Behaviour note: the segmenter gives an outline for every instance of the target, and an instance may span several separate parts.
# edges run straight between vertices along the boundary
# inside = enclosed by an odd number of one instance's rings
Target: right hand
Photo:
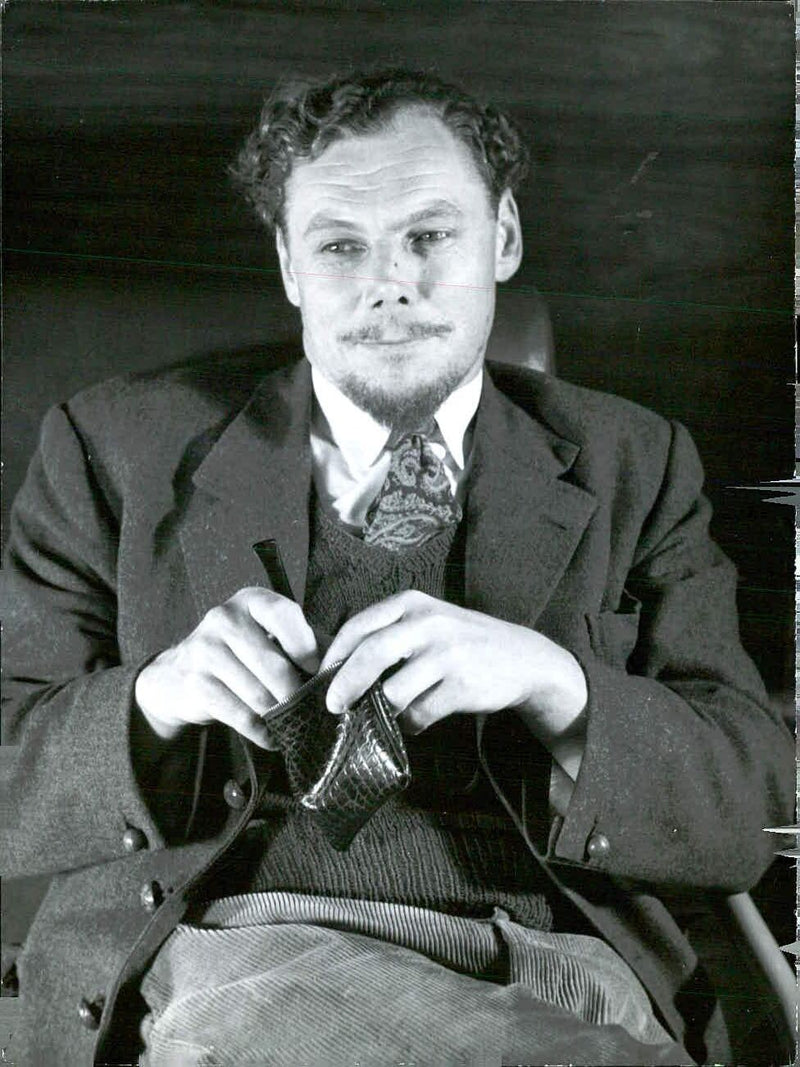
[[[141,671],[135,685],[135,701],[153,731],[164,740],[171,740],[188,724],[202,725],[216,720],[226,724],[265,750],[274,748],[261,716],[273,705],[289,696],[302,682],[297,666],[312,674],[319,666],[319,654],[315,636],[297,603],[264,588],[254,587],[240,590],[226,602],[210,610],[194,631],[178,644],[165,650]]]

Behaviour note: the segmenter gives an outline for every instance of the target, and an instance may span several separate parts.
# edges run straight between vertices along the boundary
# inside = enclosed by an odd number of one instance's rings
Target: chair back
[[[542,295],[535,290],[514,290],[500,286],[497,291],[495,319],[487,347],[487,359],[524,366],[549,373],[555,373],[555,358],[552,325],[548,307]]]

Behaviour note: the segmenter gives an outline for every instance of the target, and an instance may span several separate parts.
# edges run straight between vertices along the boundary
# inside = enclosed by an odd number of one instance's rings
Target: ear
[[[288,247],[281,226],[276,227],[276,245],[284,289],[288,300],[296,307],[300,308],[300,296],[296,278],[291,268],[291,259]]]
[[[503,193],[498,204],[495,264],[495,280],[499,282],[508,281],[516,272],[522,259],[522,236],[518,210],[513,195],[507,188]]]

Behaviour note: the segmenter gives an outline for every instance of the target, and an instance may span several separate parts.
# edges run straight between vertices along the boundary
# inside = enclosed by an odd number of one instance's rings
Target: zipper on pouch
[[[269,709],[262,717],[263,724],[268,725],[275,718],[290,710],[334,675],[346,661],[340,660],[331,664],[326,668],[311,677],[289,696]]]

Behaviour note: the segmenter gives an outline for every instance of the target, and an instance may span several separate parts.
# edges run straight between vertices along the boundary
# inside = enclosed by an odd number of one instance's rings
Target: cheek
[[[300,290],[300,308],[304,323],[312,327],[325,324],[335,320],[341,312],[346,299],[341,282],[335,279],[320,277],[306,276]]]
[[[452,305],[459,304],[469,311],[472,302],[482,302],[488,293],[494,290],[494,247],[482,241],[471,246],[454,249],[452,253],[435,260],[429,261],[424,275],[432,292],[437,294],[437,300],[445,300]]]
[[[437,303],[449,313],[456,321],[461,323],[468,329],[480,328],[486,321],[492,317],[494,305],[494,287],[473,281],[464,284],[437,287],[439,292]]]
[[[309,269],[304,277],[301,288],[301,299],[304,310],[312,314],[323,315],[330,311],[332,313],[345,307],[356,298],[359,284],[357,280],[330,273],[323,266]]]

